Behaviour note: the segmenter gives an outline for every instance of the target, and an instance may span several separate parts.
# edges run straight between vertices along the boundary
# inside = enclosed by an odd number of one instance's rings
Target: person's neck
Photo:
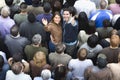
[[[40,45],[38,43],[37,45],[33,44],[31,45],[35,47],[40,47]]]
[[[115,49],[119,48],[117,47],[119,46],[111,46],[110,44],[110,48]]]

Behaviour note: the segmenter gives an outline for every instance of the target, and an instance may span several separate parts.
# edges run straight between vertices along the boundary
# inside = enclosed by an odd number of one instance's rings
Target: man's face
[[[71,16],[69,12],[70,11],[64,11],[63,14],[63,18],[65,21],[69,21],[69,20]]]

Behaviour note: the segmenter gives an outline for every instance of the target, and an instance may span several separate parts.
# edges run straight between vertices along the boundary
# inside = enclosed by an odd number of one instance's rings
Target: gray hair
[[[40,34],[35,34],[32,39],[32,43],[36,45],[41,43],[42,38]]]

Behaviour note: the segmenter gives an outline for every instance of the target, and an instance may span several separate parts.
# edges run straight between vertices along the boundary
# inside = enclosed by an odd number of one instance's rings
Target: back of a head
[[[72,16],[75,16],[77,12],[76,8],[72,6],[71,5],[68,9],[70,10],[70,14],[72,14]]]
[[[32,0],[32,4],[34,7],[38,7],[40,3],[41,0]]]
[[[12,5],[14,0],[5,0],[5,2],[7,6],[11,6]]]
[[[20,5],[20,8],[22,12],[28,11],[27,10],[27,4],[24,2],[23,1]]]
[[[46,2],[45,1],[43,8],[45,13],[49,13],[51,9],[51,7],[50,3]]]
[[[94,34],[90,36],[87,41],[88,46],[92,48],[96,47],[97,43],[98,45],[99,38]]]
[[[84,61],[87,57],[88,53],[86,49],[84,48],[80,48],[82,49],[78,50],[77,56],[79,60]]]
[[[102,69],[103,68],[105,68],[108,62],[107,63],[107,58],[104,54],[100,53],[97,58],[97,66]]]
[[[10,10],[8,6],[6,6],[1,9],[1,13],[2,17],[7,18],[10,14]]]
[[[36,19],[35,15],[31,12],[29,14],[28,12],[28,17],[27,17],[29,22],[32,23],[33,23],[37,20]]]
[[[11,71],[12,69],[13,73],[17,75],[21,73],[23,68],[23,64],[21,62],[18,62],[14,63],[11,67]]]
[[[101,0],[100,3],[100,8],[102,9],[106,9],[107,5],[107,2],[105,0]]]
[[[90,20],[88,24],[88,28],[87,26],[85,30],[87,34],[92,34],[96,32],[96,28],[95,21]]]
[[[41,44],[41,42],[42,38],[40,34],[35,34],[32,38],[32,43],[35,45]]]
[[[117,4],[120,4],[120,0],[115,0]]]
[[[84,12],[80,12],[78,16],[78,23],[81,30],[85,30],[87,28],[85,27],[89,27],[88,26],[89,21],[86,13]]]
[[[17,53],[12,56],[13,60],[13,64],[15,62],[21,62],[22,60],[22,55],[19,53]]]
[[[19,31],[19,29],[17,25],[13,25],[10,30],[10,34],[15,37],[18,35]]]
[[[38,67],[43,67],[46,63],[46,56],[44,52],[39,51],[37,52],[36,52],[33,58],[33,59],[35,63]]]
[[[52,7],[52,11],[53,13],[57,11],[60,12],[62,7],[61,3],[59,3],[61,2],[56,0],[54,3],[54,5]]]
[[[0,54],[0,71],[1,71],[4,64],[4,60],[2,56]]]
[[[43,71],[42,69],[41,76],[43,79],[44,80],[49,80],[47,79],[51,78],[51,71],[47,69],[44,69]]]
[[[58,44],[57,44],[55,48],[56,52],[60,54],[60,53],[64,52],[65,48],[66,48],[65,44],[61,43],[60,43]]]
[[[61,79],[65,78],[66,74],[66,67],[64,65],[60,64],[55,68],[55,80],[63,80]]]

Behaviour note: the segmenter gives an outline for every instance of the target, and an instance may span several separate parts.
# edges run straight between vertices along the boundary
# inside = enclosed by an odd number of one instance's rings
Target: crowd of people
[[[119,77],[120,71],[120,0],[116,0],[112,4],[110,0],[5,0],[5,5],[1,7],[0,12],[0,80],[120,80],[120,75]]]

